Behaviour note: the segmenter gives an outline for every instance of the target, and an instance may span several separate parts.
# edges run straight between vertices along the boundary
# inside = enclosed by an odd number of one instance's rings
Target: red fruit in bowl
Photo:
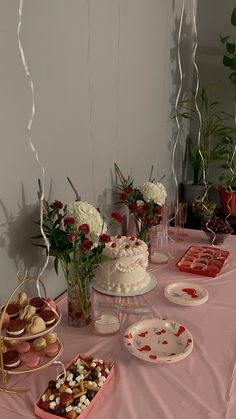
[[[65,392],[61,394],[60,398],[60,402],[62,406],[68,406],[73,400],[73,395],[70,393]]]

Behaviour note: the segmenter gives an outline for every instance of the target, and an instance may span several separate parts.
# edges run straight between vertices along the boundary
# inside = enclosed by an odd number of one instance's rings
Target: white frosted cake
[[[95,276],[96,280],[96,285],[100,288],[117,293],[127,293],[139,291],[146,287],[150,281],[150,278],[146,271],[148,264],[148,247],[145,242],[134,237],[121,236],[119,235],[111,238],[111,242],[107,243],[103,253],[112,259],[112,260],[102,264],[97,268]]]

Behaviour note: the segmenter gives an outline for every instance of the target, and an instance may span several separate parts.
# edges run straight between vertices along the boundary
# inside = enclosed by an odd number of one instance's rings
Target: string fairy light
[[[176,176],[175,166],[174,161],[175,163],[175,155],[180,136],[181,128],[178,115],[178,105],[180,96],[182,91],[183,83],[183,75],[181,59],[180,52],[180,45],[183,23],[183,19],[185,7],[185,0],[183,0],[182,4],[180,20],[178,33],[177,50],[177,56],[179,75],[180,79],[180,83],[175,102],[174,108],[175,114],[174,118],[176,123],[177,128],[177,132],[172,151],[171,160],[172,173],[173,173],[176,189],[176,211],[173,218],[172,218],[168,221],[172,221],[176,217],[178,216],[179,207],[178,186],[177,174]]]
[[[115,145],[116,155],[117,161],[119,161],[119,155],[118,138],[119,118],[120,106],[119,93],[120,73],[120,36],[121,16],[121,5],[120,0],[117,0],[118,23],[117,46],[117,64],[116,79],[115,83],[116,93],[116,114],[115,129],[115,133],[114,137],[115,141]]]
[[[87,8],[88,30],[87,51],[87,55],[88,77],[89,99],[89,132],[91,148],[91,162],[92,182],[92,186],[94,204],[96,202],[95,179],[95,145],[93,131],[93,115],[94,111],[93,100],[93,92],[91,76],[91,7],[90,0],[87,0]]]
[[[44,199],[44,188],[45,174],[45,170],[39,159],[37,151],[31,139],[31,132],[32,126],[36,111],[35,106],[35,101],[34,84],[26,61],[25,56],[20,37],[22,22],[24,0],[20,0],[19,4],[18,15],[19,13],[19,18],[17,30],[17,34],[18,44],[22,61],[26,76],[30,83],[32,103],[31,112],[29,120],[27,127],[28,137],[29,144],[33,153],[34,153],[36,160],[41,169],[42,173],[42,184],[41,182],[42,189],[40,195],[40,230],[47,248],[47,256],[44,264],[42,268],[37,277],[36,283],[39,296],[41,297],[40,284],[40,280],[48,264],[49,260],[49,253],[50,245],[48,240],[43,229],[43,221]]]

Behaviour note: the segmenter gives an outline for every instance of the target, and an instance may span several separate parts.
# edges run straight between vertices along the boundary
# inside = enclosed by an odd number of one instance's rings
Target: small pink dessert
[[[25,341],[22,342],[21,342],[16,346],[16,350],[17,350],[19,354],[23,354],[29,352],[30,350],[30,346],[29,342]]]
[[[53,357],[57,355],[59,351],[59,346],[58,342],[57,342],[50,344],[46,347],[44,353],[45,351],[45,355],[49,357]]]
[[[35,354],[27,353],[22,355],[21,356],[21,360],[23,364],[29,368],[35,368],[39,366],[40,362],[40,356],[39,356]]]

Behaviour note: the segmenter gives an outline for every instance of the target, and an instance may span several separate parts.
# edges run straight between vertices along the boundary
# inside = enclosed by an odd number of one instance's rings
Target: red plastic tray
[[[77,416],[81,419],[84,419],[88,414],[93,406],[106,388],[113,375],[114,371],[114,364],[110,370],[110,371],[104,384],[99,390],[96,395],[91,401],[90,403],[83,412],[82,412]],[[35,406],[35,413],[38,417],[46,419],[51,419],[62,418],[57,415],[47,412],[39,408],[39,405],[42,395],[41,396],[38,400]],[[96,358],[91,355],[87,355],[77,354],[65,367],[66,369],[71,366],[71,364],[81,356],[83,359],[88,358]]]
[[[180,271],[193,273],[193,274],[209,276],[214,278],[220,272],[225,261],[229,254],[229,252],[218,248],[202,246],[191,246],[179,260],[176,265]]]

